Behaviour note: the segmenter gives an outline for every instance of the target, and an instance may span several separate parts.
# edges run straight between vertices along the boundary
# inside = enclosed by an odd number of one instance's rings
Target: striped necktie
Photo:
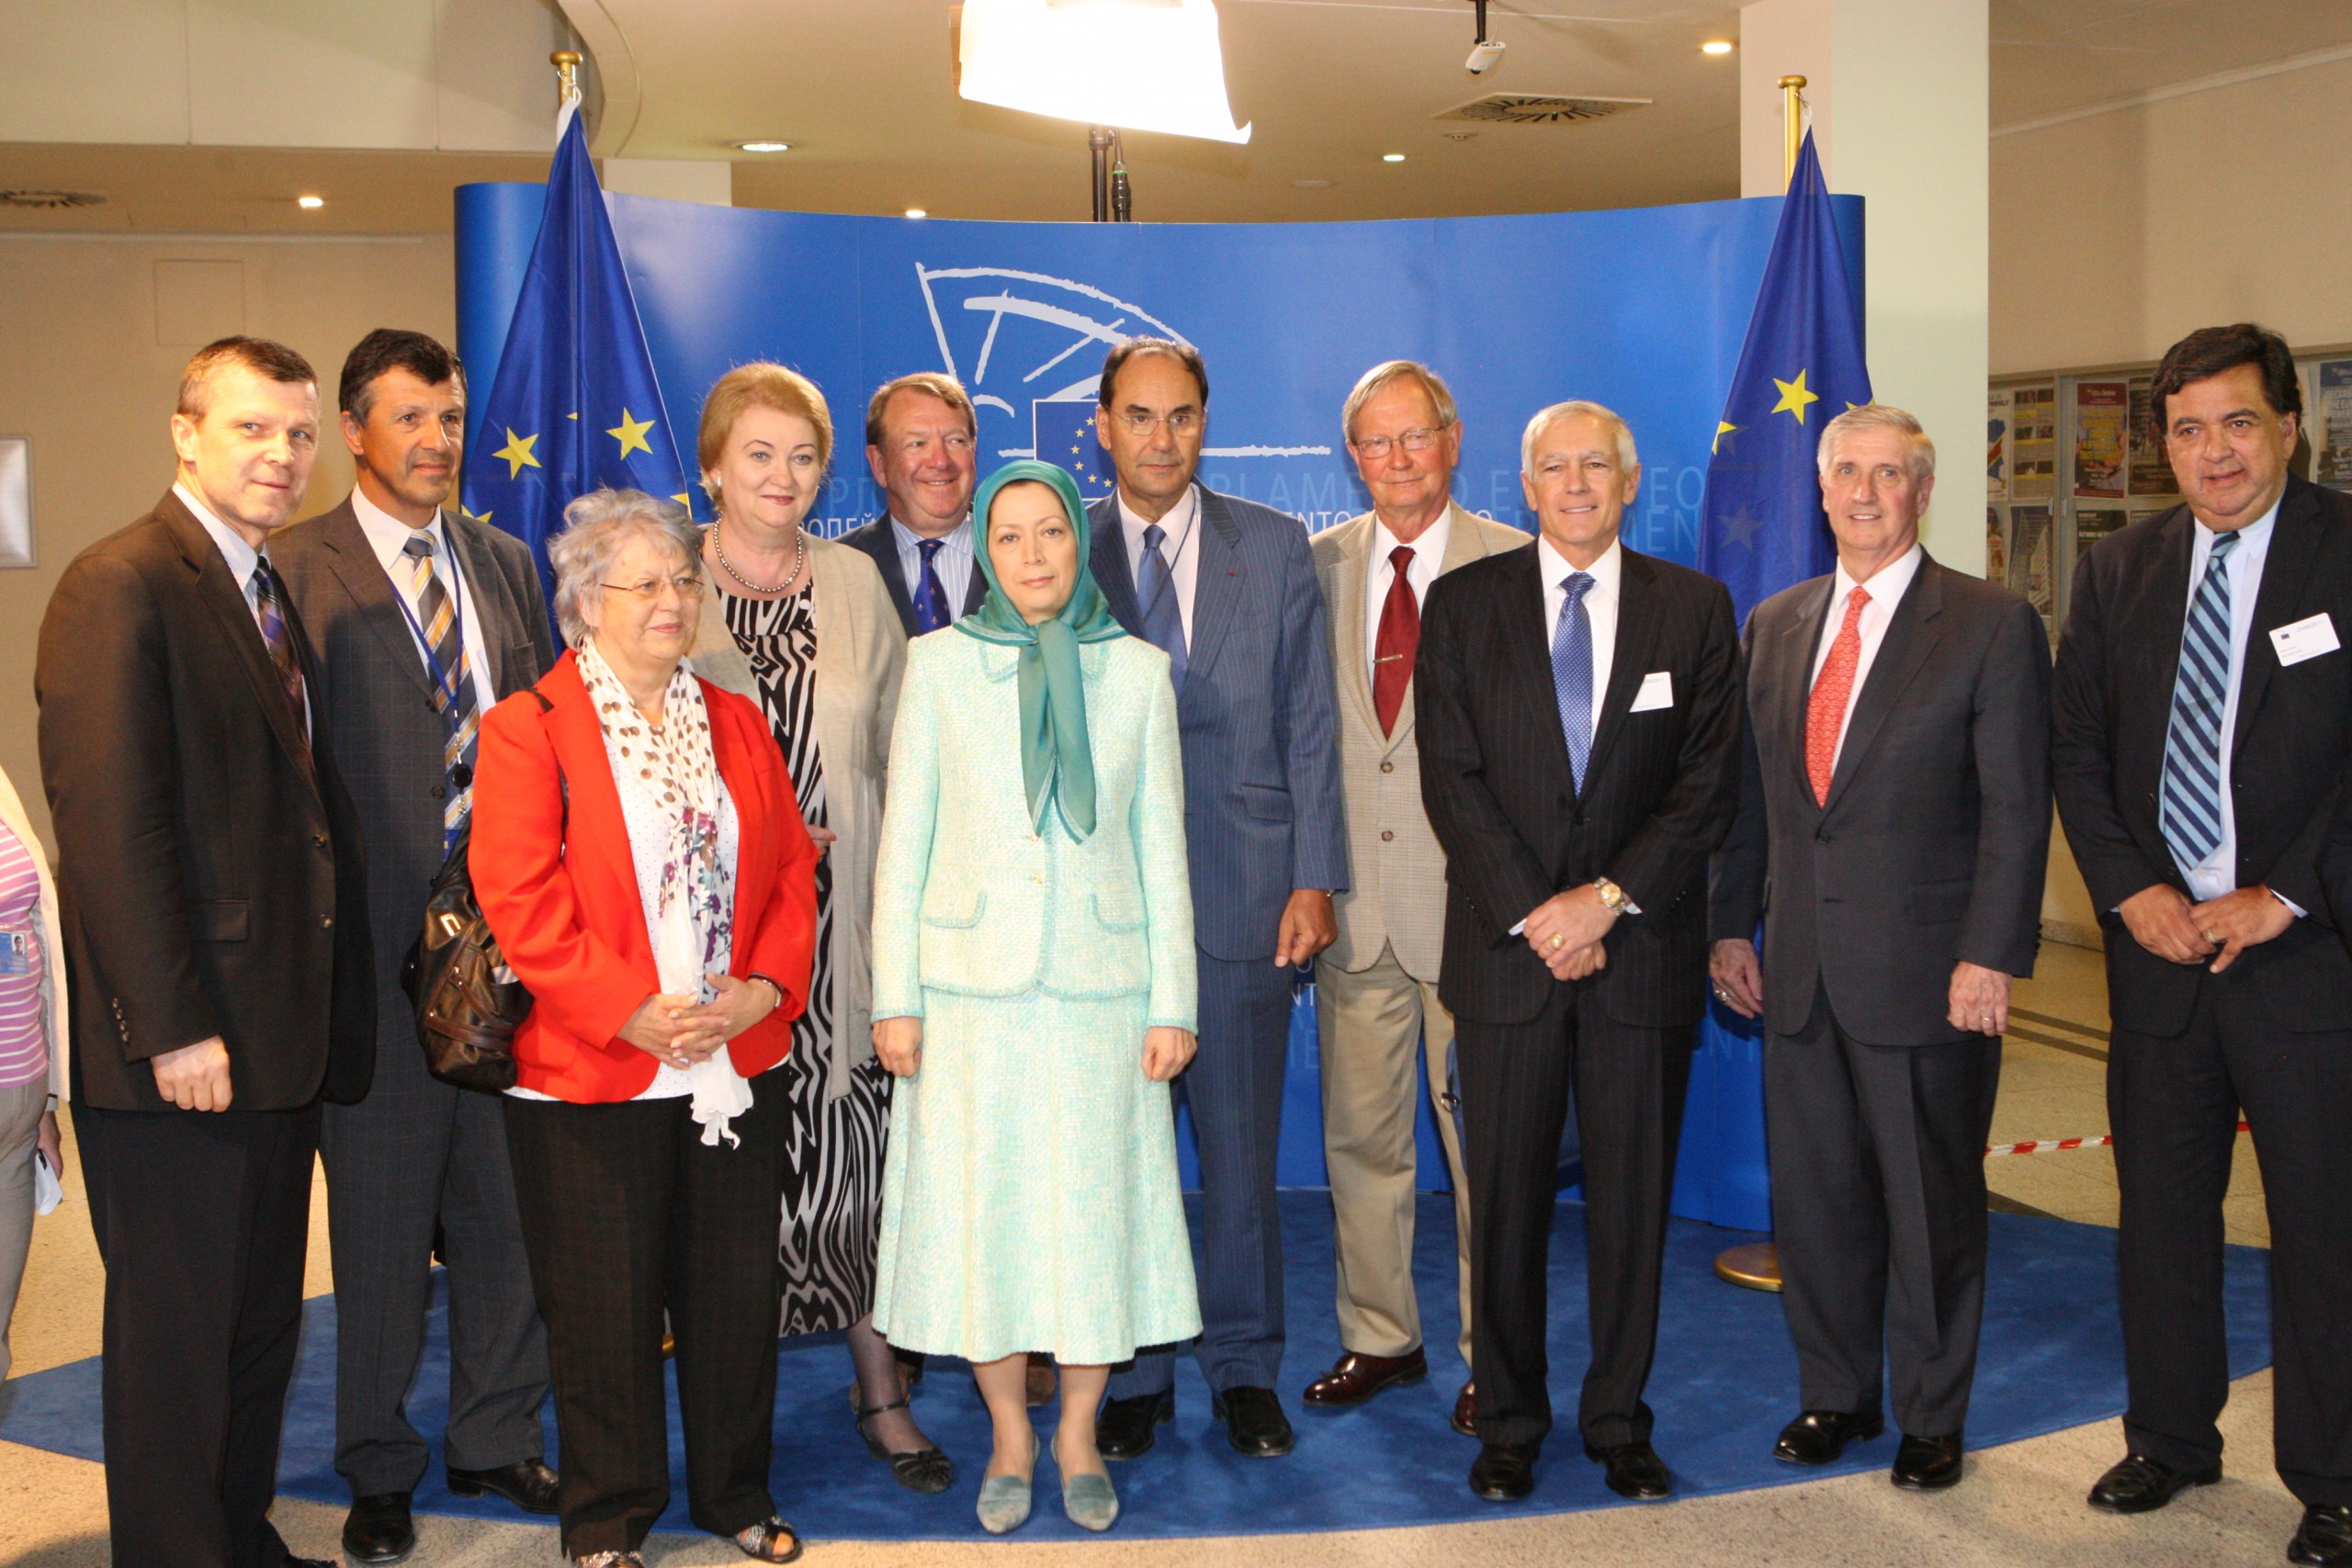
[[[1139,587],[1144,637],[1170,656],[1171,682],[1182,691],[1189,661],[1178,593],[1170,567],[1162,547],[1166,536],[1163,526],[1154,522],[1143,529],[1145,550],[1141,564]]]
[[[1558,707],[1577,794],[1582,794],[1591,746],[1593,666],[1592,628],[1584,598],[1597,582],[1589,573],[1574,572],[1566,578],[1561,608],[1551,649],[1551,662]]]
[[[250,604],[298,733],[309,739],[308,716],[304,678],[292,645],[284,608],[285,592],[266,553],[261,553],[248,582]]]
[[[2231,682],[2233,657],[2232,583],[2227,559],[2241,539],[2233,530],[2215,536],[2207,570],[2193,596],[2185,623],[2172,705],[2163,779],[2162,828],[2168,843],[2183,865],[2198,865],[2222,841],[2222,725]]]
[[[447,789],[444,809],[445,852],[453,846],[469,814],[479,715],[458,604],[443,585],[433,563],[437,545],[430,531],[413,531],[402,548],[409,560],[418,623],[433,656],[428,666],[433,685],[432,705],[447,725],[444,757]]]

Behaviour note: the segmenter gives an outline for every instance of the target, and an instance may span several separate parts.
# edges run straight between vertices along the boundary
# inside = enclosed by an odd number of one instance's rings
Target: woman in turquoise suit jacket
[[[1108,1529],[1118,1506],[1095,1444],[1094,1418],[1111,1363],[1200,1332],[1197,1298],[1179,1184],[1168,1083],[1193,1056],[1196,985],[1176,705],[1165,655],[1119,630],[1089,573],[1088,521],[1073,479],[1057,467],[1022,460],[994,473],[976,498],[977,559],[991,588],[981,611],[910,644],[896,728],[874,896],[874,1032],[877,1056],[899,1077],[885,1173],[875,1325],[897,1347],[969,1359],[991,1413],[996,1444],[979,1501],[982,1524],[1000,1534],[1026,1518],[1036,1443],[1024,1402],[1024,1352],[1049,1351],[1062,1363],[1060,1419],[1054,1446],[1068,1512],[1081,1526]]]

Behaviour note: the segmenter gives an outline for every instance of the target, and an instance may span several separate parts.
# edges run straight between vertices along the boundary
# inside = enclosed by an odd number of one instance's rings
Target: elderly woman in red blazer
[[[802,1549],[768,1488],[779,1307],[775,1228],[787,1160],[783,1098],[762,1078],[783,1060],[807,995],[815,932],[814,850],[770,729],[753,705],[695,678],[687,663],[704,596],[696,536],[681,506],[636,491],[597,491],[572,502],[551,548],[557,615],[571,649],[537,686],[495,706],[481,723],[469,863],[481,909],[535,1005],[514,1040],[520,1081],[505,1100],[509,1147],[537,1300],[547,1328],[564,1477],[559,1498],[564,1552],[583,1568],[640,1568],[639,1547],[670,1495],[661,1353],[665,1313],[675,1337],[692,1519],[761,1562],[790,1562]]]

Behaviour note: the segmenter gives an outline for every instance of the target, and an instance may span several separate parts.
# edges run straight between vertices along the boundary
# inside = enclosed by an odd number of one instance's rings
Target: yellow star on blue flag
[[[616,427],[607,430],[606,434],[619,441],[619,457],[626,459],[633,450],[650,454],[651,449],[645,439],[645,434],[654,428],[654,421],[635,421],[628,409],[623,407],[620,424]]]
[[[1773,379],[1781,398],[1770,412],[1792,412],[1802,426],[1805,422],[1805,406],[1819,400],[1818,396],[1807,389],[1805,384],[1807,372],[1801,367],[1792,380]]]

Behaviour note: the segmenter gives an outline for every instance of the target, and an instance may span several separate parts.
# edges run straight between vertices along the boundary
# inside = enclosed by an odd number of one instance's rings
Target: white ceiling
[[[1479,79],[1462,69],[1473,27],[1466,0],[1219,0],[1233,108],[1256,130],[1247,148],[1137,135],[1126,144],[1139,219],[1295,220],[1589,209],[1728,197],[1738,189],[1737,57],[1702,57],[1701,41],[1737,37],[1738,7],[1729,0],[1494,0],[1492,31],[1510,46],[1502,66]],[[604,101],[597,151],[633,158],[733,159],[738,205],[994,219],[1084,218],[1089,207],[1083,130],[955,98],[945,0],[557,0],[595,53]],[[108,205],[73,214],[0,210],[0,230],[420,231],[449,227],[449,187],[468,180],[539,178],[542,153],[146,145],[51,131],[1,115],[0,185],[102,189]],[[2211,76],[2352,44],[2352,0],[1992,0],[1991,123],[1997,129]],[[1596,122],[1555,127],[1463,126],[1430,117],[1494,90],[1652,98],[1655,104]],[[509,72],[527,71],[529,13],[504,0]],[[793,141],[790,153],[754,158],[731,146],[759,137]],[[329,197],[321,212],[299,211],[290,197],[310,189]],[[0,96],[27,66],[0,53]],[[454,0],[401,0],[447,17]],[[0,17],[27,2],[0,0]]]

